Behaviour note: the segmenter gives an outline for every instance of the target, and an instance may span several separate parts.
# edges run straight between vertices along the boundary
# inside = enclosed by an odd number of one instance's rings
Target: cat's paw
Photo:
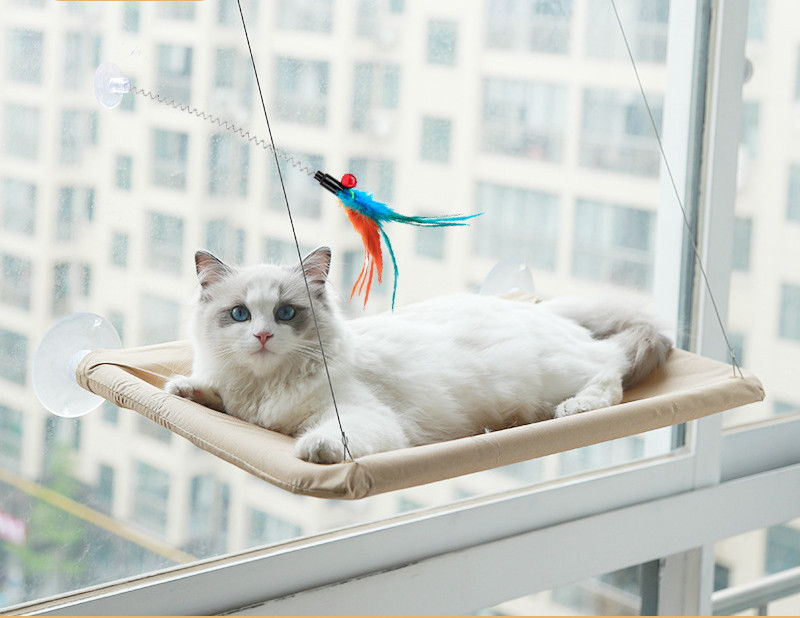
[[[298,438],[295,447],[295,455],[300,459],[314,463],[326,464],[341,463],[344,459],[344,448],[340,434],[335,436],[319,431],[312,430]]]
[[[559,418],[608,406],[609,402],[597,397],[573,397],[564,401],[556,407],[555,418]]]
[[[169,393],[195,402],[201,405],[220,411],[224,411],[224,407],[222,399],[218,393],[211,387],[197,383],[190,378],[185,376],[174,376],[165,383],[164,390]]]

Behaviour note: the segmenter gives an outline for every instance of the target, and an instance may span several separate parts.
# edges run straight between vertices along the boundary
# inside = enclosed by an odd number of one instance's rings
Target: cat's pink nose
[[[274,335],[271,332],[263,331],[256,334],[255,333],[255,337],[259,339],[261,343],[262,347],[265,346],[266,342]]]

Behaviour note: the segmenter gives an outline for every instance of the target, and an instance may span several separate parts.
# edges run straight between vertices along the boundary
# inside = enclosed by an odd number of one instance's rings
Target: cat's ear
[[[233,272],[231,268],[220,260],[210,253],[205,251],[197,251],[195,255],[195,260],[196,270],[201,287],[204,291],[210,285],[216,283],[229,275]]]
[[[330,267],[331,257],[331,251],[329,247],[323,246],[318,248],[305,257],[302,262],[306,277],[310,284],[324,285],[327,280]]]

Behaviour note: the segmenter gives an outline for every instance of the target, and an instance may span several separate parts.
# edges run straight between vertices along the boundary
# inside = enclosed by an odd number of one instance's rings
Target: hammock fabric
[[[162,391],[164,381],[175,373],[186,373],[192,362],[191,345],[185,341],[112,351],[98,350],[86,356],[75,371],[79,385],[119,406],[136,411],[209,452],[262,479],[290,492],[323,498],[356,499],[490,469],[685,422],[764,399],[764,391],[759,379],[744,370],[743,377],[734,376],[729,365],[675,349],[660,372],[625,394],[622,404],[602,409],[435,444],[414,447],[361,457],[354,461],[330,465],[314,464],[297,459],[293,453],[294,439],[248,423]]]

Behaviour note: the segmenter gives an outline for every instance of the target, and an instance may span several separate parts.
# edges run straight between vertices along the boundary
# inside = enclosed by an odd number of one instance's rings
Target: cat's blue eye
[[[294,307],[290,305],[284,305],[279,307],[276,311],[276,319],[283,321],[288,321],[292,320],[295,316],[296,312]]]
[[[250,313],[247,307],[243,305],[237,305],[231,309],[230,313],[232,318],[236,321],[243,322],[250,319]]]

